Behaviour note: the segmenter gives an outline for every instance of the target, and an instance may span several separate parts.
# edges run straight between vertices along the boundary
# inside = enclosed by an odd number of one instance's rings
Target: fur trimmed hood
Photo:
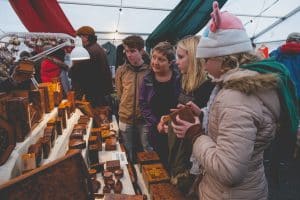
[[[273,89],[277,88],[278,79],[277,75],[273,74],[261,74],[257,72],[249,70],[239,69],[234,69],[229,71],[220,78],[221,79],[216,80],[217,82],[221,82],[223,88],[237,90],[248,95],[266,90]]]

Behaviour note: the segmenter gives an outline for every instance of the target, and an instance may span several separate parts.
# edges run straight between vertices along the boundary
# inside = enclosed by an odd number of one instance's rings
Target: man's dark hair
[[[123,39],[122,43],[123,41],[123,45],[125,45],[129,47],[130,48],[135,48],[139,50],[142,50],[144,47],[144,41],[142,37],[135,35],[131,36],[129,36],[124,39]]]

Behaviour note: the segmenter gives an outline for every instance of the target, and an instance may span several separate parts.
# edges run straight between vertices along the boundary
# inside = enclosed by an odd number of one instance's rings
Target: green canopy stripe
[[[193,35],[200,31],[207,23],[211,17],[209,16],[212,11],[212,4],[214,0],[182,0],[174,9],[156,28],[148,37],[146,41],[147,51],[154,47],[158,42],[164,41],[168,41],[173,44],[182,38],[187,35]],[[220,8],[224,5],[227,0],[218,0],[219,6]]]

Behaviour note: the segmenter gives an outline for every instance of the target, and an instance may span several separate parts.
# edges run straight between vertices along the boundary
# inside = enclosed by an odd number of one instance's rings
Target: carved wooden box
[[[169,182],[170,178],[167,172],[164,168],[162,164],[150,164],[146,165],[142,165],[142,174],[146,185],[148,189],[151,184],[166,182]]]
[[[43,118],[45,111],[45,107],[44,102],[45,104],[44,96],[45,98],[44,90],[42,89],[39,89],[35,90],[29,91],[28,95],[29,97],[29,101],[32,103],[32,107],[35,111],[36,115],[34,120],[32,121],[36,122],[39,122]]]
[[[157,184],[151,184],[150,187],[149,192],[152,200],[185,200],[185,198],[184,197],[176,187],[169,183],[161,183]]]
[[[15,137],[14,133],[13,128],[8,122],[0,117],[0,166],[4,164],[6,162],[14,148],[16,144]]]
[[[31,129],[31,125],[30,122],[31,117],[29,111],[29,105],[28,98],[24,97],[15,97],[6,101],[6,108],[8,120],[9,122],[14,128],[15,133],[17,142],[23,142],[26,136],[30,133]]]
[[[91,182],[86,165],[80,153],[72,153],[38,168],[35,169],[25,174],[15,178],[0,186],[0,195],[1,199],[11,200],[14,199],[39,199],[48,200],[52,199],[59,200],[71,199],[82,200],[87,200],[94,199]]]
[[[40,83],[39,86],[39,88],[44,90],[45,109],[46,114],[47,113],[51,112],[54,107],[54,93],[53,95],[54,91],[52,87],[51,88],[51,83]]]
[[[120,194],[110,194],[106,193],[104,197],[104,200],[145,200],[147,199],[146,196],[142,195],[136,195]]]
[[[159,163],[160,161],[160,159],[158,155],[155,151],[152,151],[148,152],[138,152],[137,155],[137,161],[141,172],[142,168],[142,165],[147,164]]]
[[[187,121],[193,123],[194,123],[195,119],[194,120],[194,116],[191,109],[189,107],[185,106],[185,107],[179,109],[171,113],[170,116],[171,120],[175,123],[176,123],[176,116],[179,115],[179,118],[185,121]]]

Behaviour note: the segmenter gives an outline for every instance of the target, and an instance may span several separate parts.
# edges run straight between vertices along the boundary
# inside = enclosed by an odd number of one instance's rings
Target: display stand
[[[48,158],[43,160],[42,163],[42,165],[46,164],[59,158],[64,156],[68,149],[69,137],[72,131],[74,126],[77,122],[81,115],[83,115],[81,111],[77,109],[76,109],[72,116],[71,117],[67,122],[67,128],[63,130],[63,134],[61,135],[56,139],[54,147],[52,149]],[[89,135],[92,125],[92,120],[89,121],[87,133],[84,137],[84,139],[86,142]],[[86,154],[86,150],[85,148],[82,152],[83,157],[85,157],[84,155]]]
[[[0,167],[0,184],[1,184],[8,180],[17,176],[21,175],[22,171],[22,167],[21,156],[22,154],[27,153],[29,146],[37,142],[39,138],[43,136],[44,130],[47,125],[47,122],[51,119],[57,116],[58,112],[57,108],[55,108],[49,113],[44,115],[43,119],[32,131],[26,139],[22,142],[17,144],[15,148],[6,163]],[[68,139],[74,125],[82,114],[77,108],[76,111],[72,114],[71,118],[67,122],[67,128],[63,130],[63,134],[58,137],[55,143],[55,145],[52,149],[48,159],[42,161],[42,164],[44,164],[54,160],[61,156],[65,154],[66,150],[65,150],[68,144]]]
[[[57,108],[55,108],[49,113],[44,115],[44,117],[42,121],[35,127],[24,141],[20,143],[17,143],[16,146],[6,163],[0,167],[0,184],[1,184],[8,180],[12,178],[20,175],[22,170],[21,167],[21,158],[20,158],[22,154],[27,153],[28,148],[30,145],[35,143],[39,138],[43,136],[43,131],[46,126],[48,121],[52,118],[57,116]]]

